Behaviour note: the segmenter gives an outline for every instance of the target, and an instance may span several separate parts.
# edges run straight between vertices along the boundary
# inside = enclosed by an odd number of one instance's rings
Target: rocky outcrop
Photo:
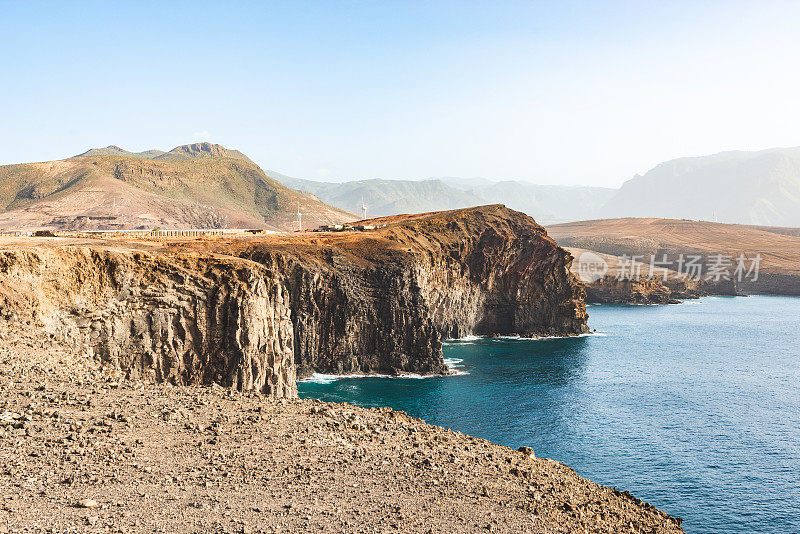
[[[85,352],[133,376],[184,384],[217,382],[239,390],[255,390],[278,397],[295,396],[295,376],[313,372],[344,373],[445,373],[441,339],[471,334],[572,335],[587,331],[583,288],[570,272],[571,255],[556,245],[531,218],[499,205],[479,208],[378,220],[379,229],[341,234],[307,234],[247,239],[172,242],[165,250],[107,243],[66,247],[54,245],[0,252],[0,305],[7,315],[22,314],[51,334],[84,348]]]
[[[586,285],[587,302],[594,303],[621,303],[644,304],[666,304],[677,303],[680,302],[672,297],[672,291],[662,283],[661,279],[653,279],[643,278],[638,280],[622,279],[613,276],[607,275],[602,278]]]
[[[723,280],[717,281],[672,277],[665,280],[658,277],[653,278],[643,277],[636,279],[621,279],[613,275],[607,275],[599,279],[586,284],[586,301],[590,303],[662,304],[676,304],[687,299],[697,299],[704,296],[713,295],[722,295],[731,296],[738,295],[737,286],[734,280]]]
[[[70,247],[0,252],[1,308],[8,319],[25,318],[48,333],[82,347],[87,355],[124,370],[129,377],[139,377],[181,384],[219,383],[239,390],[254,390],[277,397],[295,396],[296,391],[292,344],[293,339],[288,296],[282,283],[263,267],[238,260],[152,254],[143,252],[119,252],[100,248]]]
[[[555,244],[532,218],[499,205],[412,216],[382,218],[370,222],[383,227],[357,234],[321,234],[308,239],[294,238],[284,241],[274,238],[239,246],[234,241],[213,246],[213,251],[239,255],[283,273],[292,298],[292,316],[295,338],[295,360],[300,376],[315,371],[330,373],[362,372],[367,373],[444,373],[440,340],[468,335],[518,334],[522,336],[573,335],[588,332],[583,288],[570,272],[571,256]]]

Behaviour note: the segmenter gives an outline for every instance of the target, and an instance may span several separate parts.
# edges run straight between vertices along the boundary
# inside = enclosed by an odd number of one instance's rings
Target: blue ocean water
[[[370,406],[392,406],[428,421],[515,448],[524,445],[532,446],[538,456],[560,460],[594,481],[626,490],[683,520],[688,533],[800,533],[800,298],[756,296],[750,297],[712,297],[670,306],[591,305],[590,325],[598,334],[580,338],[539,340],[477,339],[451,342],[445,346],[445,356],[467,375],[419,379],[362,378],[324,379],[299,383],[300,396]]]

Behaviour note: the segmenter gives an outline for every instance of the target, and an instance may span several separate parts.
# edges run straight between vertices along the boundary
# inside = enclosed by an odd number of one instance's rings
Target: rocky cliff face
[[[517,334],[526,337],[579,334],[587,331],[583,289],[570,272],[572,257],[554,243],[533,219],[521,213],[496,205],[478,209],[462,210],[424,218],[390,228],[387,237],[414,252],[420,290],[430,309],[435,326],[442,337],[455,338],[470,334],[485,335]]]
[[[386,227],[357,234],[319,234],[312,238],[283,241],[274,238],[246,244],[224,243],[213,246],[211,250],[238,255],[283,273],[292,298],[292,316],[295,338],[295,361],[302,376],[313,371],[332,373],[363,372],[396,373],[402,372],[433,373],[445,371],[440,340],[472,334],[486,335],[515,334],[531,337],[545,335],[574,335],[588,331],[583,288],[570,272],[571,256],[553,242],[531,217],[497,205],[414,216],[392,217],[369,221]]]
[[[21,317],[132,376],[184,384],[217,382],[240,390],[255,390],[278,397],[296,396],[295,375],[315,372],[444,373],[441,339],[469,334],[572,335],[587,331],[583,288],[570,272],[571,255],[557,246],[531,218],[498,205],[486,207],[374,221],[383,227],[363,232],[316,234],[232,240],[173,242],[162,248],[102,243],[68,247],[54,245],[0,251],[0,307],[7,318]]]
[[[26,319],[47,333],[82,347],[86,354],[123,370],[127,375],[181,384],[218,383],[242,390],[256,390],[269,395],[283,397],[296,395],[292,347],[293,339],[288,297],[284,286],[266,269],[240,261],[205,258],[155,255],[143,252],[117,252],[106,249],[77,247],[0,252],[0,306],[8,320]]]

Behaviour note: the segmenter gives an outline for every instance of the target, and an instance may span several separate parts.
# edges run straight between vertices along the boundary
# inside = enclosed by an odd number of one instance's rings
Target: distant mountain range
[[[210,143],[195,143],[164,151],[129,152],[117,146],[93,149],[61,161],[0,166],[0,229],[40,228],[89,229],[135,228],[246,227],[288,230],[296,228],[296,211],[299,203],[305,227],[356,220],[366,204],[368,217],[436,211],[499,203],[528,214],[544,225],[591,219],[627,217],[657,217],[714,221],[767,226],[800,227],[800,148],[775,148],[756,152],[727,152],[706,156],[672,160],[626,182],[620,189],[577,186],[537,185],[522,181],[451,177],[422,180],[362,180],[333,183],[299,179],[272,171],[263,171],[241,152]]]
[[[599,217],[667,217],[770,226],[800,226],[800,147],[792,148],[778,148],[752,152],[739,151],[725,152],[707,156],[676,159],[662,163],[642,176],[637,176],[626,182],[599,212]]]
[[[58,161],[0,166],[0,229],[30,230],[43,229],[84,230],[111,229],[259,228],[278,230],[297,229],[297,210],[302,211],[304,227],[352,221],[355,216],[303,195],[266,176],[260,168],[240,152],[209,143],[197,143],[177,147],[168,152],[157,150],[133,153],[114,146],[90,150],[78,156]]]
[[[389,180],[375,179],[337,183],[319,182],[292,178],[267,171],[269,175],[295,190],[313,195],[322,201],[350,212],[360,214],[362,200],[368,206],[368,216],[382,216],[406,213],[418,213],[454,209],[489,204],[486,200],[473,192],[461,190],[450,186],[439,180]]]
[[[447,178],[422,180],[390,180],[374,179],[334,183],[313,181],[293,178],[267,170],[269,175],[296,190],[313,195],[322,201],[350,212],[361,213],[362,198],[369,216],[382,216],[403,213],[416,213],[445,210],[488,204],[501,203],[515,210],[525,212],[544,224],[590,218],[596,214],[605,201],[615,193],[614,189],[594,187],[537,185],[518,181],[504,181],[498,182],[480,178],[472,179]]]
[[[447,178],[423,180],[364,180],[333,183],[302,180],[268,172],[273,177],[294,189],[307,192],[329,204],[359,214],[362,198],[370,216],[452,209],[490,203],[501,203],[513,209],[527,213],[544,225],[588,219],[627,217],[663,217],[770,226],[800,227],[800,147],[771,149],[755,152],[725,152],[713,155],[672,160],[660,164],[642,176],[637,175],[618,189],[576,186],[538,185],[520,181],[497,181],[481,178]]]

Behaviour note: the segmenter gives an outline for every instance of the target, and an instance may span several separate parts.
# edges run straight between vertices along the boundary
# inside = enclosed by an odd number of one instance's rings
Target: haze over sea
[[[590,306],[590,325],[598,334],[581,338],[536,340],[506,339],[469,339],[450,342],[444,347],[445,357],[463,373],[457,376],[414,379],[317,377],[298,383],[301,396],[368,406],[391,406],[430,422],[515,448],[529,444],[539,456],[560,460],[596,482],[626,490],[672,515],[683,517],[687,533],[800,532],[800,298],[754,296],[750,297],[711,297],[670,306]]]

